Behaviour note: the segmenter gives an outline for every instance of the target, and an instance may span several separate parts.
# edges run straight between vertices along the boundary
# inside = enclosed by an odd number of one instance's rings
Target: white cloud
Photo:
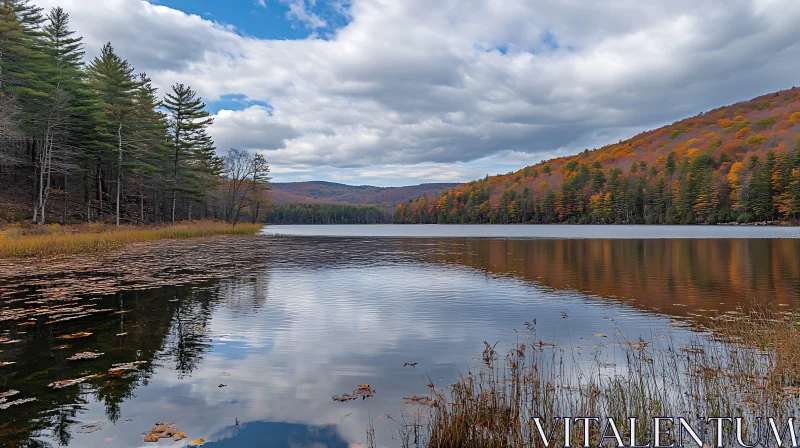
[[[262,40],[237,34],[234,30],[201,18],[139,0],[109,0],[102,3],[66,0],[57,2],[71,13],[74,28],[85,36],[90,54],[108,40],[140,70],[146,70],[162,89],[177,81],[192,85],[208,101],[237,93],[272,107],[220,112],[213,133],[221,147],[233,146],[263,150],[276,169],[313,168],[314,174],[356,178],[373,174],[427,176],[386,178],[384,183],[406,183],[427,178],[431,166],[440,168],[436,180],[451,180],[458,171],[466,177],[486,167],[490,173],[505,171],[500,154],[529,154],[533,162],[554,154],[605,144],[647,128],[770,91],[791,87],[800,66],[800,5],[793,0],[681,0],[589,2],[497,1],[356,0],[334,4],[350,21],[327,39]],[[311,11],[312,1],[284,0],[292,19],[315,31],[331,30],[328,23]],[[53,0],[39,0],[42,7],[57,3]]]

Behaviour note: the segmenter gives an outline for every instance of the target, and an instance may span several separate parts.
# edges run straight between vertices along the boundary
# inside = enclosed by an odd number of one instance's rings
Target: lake
[[[600,344],[598,334],[631,341],[667,335],[678,340],[692,337],[709,317],[757,304],[788,311],[800,307],[800,229],[792,227],[520,226],[385,226],[271,226],[260,236],[226,247],[228,239],[205,241],[201,247],[247,261],[254,269],[233,268],[220,278],[198,278],[186,284],[137,287],[134,281],[120,292],[71,295],[66,287],[43,289],[60,278],[16,274],[0,278],[0,394],[11,390],[20,392],[0,400],[35,399],[0,410],[0,445],[31,446],[35,441],[65,446],[153,446],[142,438],[158,421],[171,423],[188,437],[180,442],[162,440],[158,446],[185,446],[188,441],[203,438],[207,447],[261,446],[278,447],[315,446],[349,447],[367,443],[367,427],[374,426],[378,445],[394,447],[404,398],[428,393],[428,381],[444,389],[475,363],[485,341],[505,347],[524,335],[526,321],[537,320],[537,338],[566,349],[573,364],[600,355],[612,362],[621,355],[612,344]],[[342,403],[331,399],[365,383],[375,389],[375,397]],[[86,379],[119,363],[146,362],[123,374]],[[78,279],[85,286],[120,274],[111,269]],[[85,377],[82,383],[52,391],[50,382]],[[104,354],[94,359],[70,361],[69,356],[88,351]]]

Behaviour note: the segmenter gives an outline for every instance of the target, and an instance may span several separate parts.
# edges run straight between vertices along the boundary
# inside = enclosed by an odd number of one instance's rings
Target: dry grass
[[[589,363],[577,362],[570,351],[537,342],[535,326],[530,324],[526,342],[515,344],[502,354],[486,342],[482,363],[464,375],[461,382],[442,392],[429,385],[432,395],[440,405],[427,412],[406,413],[400,435],[403,446],[452,447],[544,447],[532,417],[541,417],[546,428],[551,428],[553,417],[611,417],[625,428],[629,417],[638,417],[637,432],[642,440],[652,440],[652,419],[658,417],[684,417],[698,427],[698,416],[715,417],[742,416],[750,423],[759,416],[786,419],[800,408],[800,321],[796,315],[762,310],[733,318],[727,316],[711,323],[711,333],[683,338],[683,347],[671,337],[649,341],[621,341],[624,362],[611,368],[598,357]],[[573,432],[573,441],[563,441],[563,425],[555,434],[562,439],[549,446],[583,446],[583,433],[578,424]],[[593,446],[598,446],[602,429],[594,425],[592,432]],[[727,428],[727,436],[734,436],[733,428]]]
[[[240,224],[236,226],[214,221],[196,221],[194,222],[160,226],[122,226],[118,228],[101,224],[77,226],[62,226],[56,225],[23,227],[13,226],[0,232],[0,258],[19,258],[98,253],[121,248],[131,243],[164,239],[179,239],[225,235],[254,235],[264,226],[251,224]]]

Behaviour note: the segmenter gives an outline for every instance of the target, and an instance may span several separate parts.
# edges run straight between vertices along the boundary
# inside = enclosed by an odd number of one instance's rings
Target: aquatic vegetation
[[[636,430],[643,440],[652,439],[652,428],[646,424],[656,417],[683,416],[696,427],[698,416],[741,416],[752,422],[757,416],[773,416],[784,421],[800,406],[800,356],[796,349],[800,344],[800,321],[795,314],[760,310],[735,316],[725,315],[709,324],[708,335],[692,335],[689,347],[679,347],[668,337],[661,343],[642,341],[621,341],[624,360],[611,365],[599,357],[589,364],[577,362],[569,348],[543,346],[535,342],[515,343],[503,353],[487,342],[479,362],[447,390],[438,390],[430,384],[432,402],[440,404],[425,412],[403,413],[405,424],[399,429],[403,446],[458,447],[543,447],[534,418],[541,417],[551,429],[554,416],[605,416],[627,424],[629,416],[637,417]],[[583,431],[575,430],[569,442],[557,438],[554,445],[583,446]],[[592,446],[597,446],[602,436],[602,426],[591,429]],[[427,397],[404,398],[409,404],[425,404]],[[537,341],[535,326],[529,324],[528,341]],[[728,427],[725,436],[735,436],[733,428]],[[563,428],[552,433],[563,438]]]
[[[253,235],[260,231],[263,226],[255,224],[241,224],[234,226],[220,222],[208,221],[200,221],[190,223],[162,226],[122,226],[118,228],[107,228],[101,225],[76,226],[70,227],[50,226],[39,228],[33,234],[19,229],[6,230],[0,237],[0,258],[12,258],[45,257],[57,255],[91,254],[120,249],[132,243],[166,239],[180,239],[226,235]]]

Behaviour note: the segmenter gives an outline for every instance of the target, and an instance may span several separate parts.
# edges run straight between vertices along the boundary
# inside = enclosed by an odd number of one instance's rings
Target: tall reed
[[[710,332],[679,339],[668,336],[664,339],[619,341],[624,360],[612,366],[599,354],[587,363],[574,358],[572,349],[549,346],[537,339],[535,324],[527,324],[530,332],[524,342],[518,342],[502,352],[486,342],[480,364],[466,372],[459,382],[442,391],[429,384],[436,405],[423,412],[407,413],[399,435],[403,446],[452,447],[545,447],[534,419],[538,417],[548,435],[556,417],[590,417],[613,418],[623,432],[623,440],[629,440],[628,418],[637,417],[635,425],[638,440],[653,440],[653,419],[657,417],[684,417],[696,428],[700,426],[699,417],[743,417],[750,425],[759,417],[774,417],[784,422],[800,409],[800,319],[792,313],[759,310],[735,317],[718,318],[709,324]],[[563,422],[550,446],[584,446],[582,424],[575,426],[569,441],[564,440]],[[592,446],[598,446],[604,428],[592,424],[591,434]],[[736,435],[733,426],[725,427],[728,442]],[[755,427],[745,426],[744,435],[752,439]]]

